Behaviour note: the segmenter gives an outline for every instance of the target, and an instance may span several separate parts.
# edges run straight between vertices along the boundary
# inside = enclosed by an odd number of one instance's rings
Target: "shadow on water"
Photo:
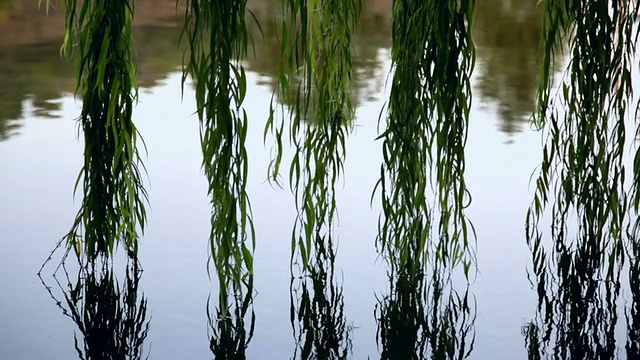
[[[77,331],[74,335],[75,348],[80,359],[86,360],[93,359],[147,359],[143,346],[151,324],[147,314],[147,300],[144,295],[139,294],[138,286],[142,273],[134,266],[127,265],[124,282],[119,282],[114,272],[113,265],[110,260],[105,260],[102,265],[94,267],[79,267],[75,278],[71,277],[64,262],[52,277],[57,289],[47,285],[41,276],[41,280],[51,296],[64,315],[72,319],[77,326]]]
[[[347,324],[344,308],[344,300],[342,286],[335,278],[334,267],[336,252],[331,243],[325,245],[325,241],[316,241],[316,256],[308,267],[306,275],[292,279],[290,288],[291,310],[291,323],[296,339],[296,347],[293,358],[306,360],[311,359],[348,359],[352,351],[352,327]]]

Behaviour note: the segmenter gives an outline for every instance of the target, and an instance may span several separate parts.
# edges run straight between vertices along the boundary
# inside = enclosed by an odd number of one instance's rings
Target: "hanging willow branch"
[[[590,342],[596,345],[587,358],[604,356],[598,350],[610,350],[600,343],[613,326],[605,319],[613,318],[614,325],[617,315],[611,313],[619,293],[619,277],[624,257],[625,230],[629,223],[628,213],[629,205],[623,161],[626,134],[625,121],[632,89],[630,70],[637,42],[637,27],[632,23],[638,10],[632,1],[545,1],[542,80],[538,94],[538,109],[534,117],[535,125],[544,128],[547,137],[540,174],[536,181],[535,197],[526,217],[526,236],[533,255],[533,267],[539,299],[538,311],[546,326],[540,337],[546,343],[556,331],[556,343],[569,342],[571,351],[584,351],[583,344],[570,341]],[[561,51],[564,40],[568,43],[571,55],[567,74],[557,90],[551,82],[551,71],[556,52]],[[596,324],[591,340],[574,337],[576,317],[581,317],[580,324]],[[551,221],[549,230],[545,230],[547,219]],[[579,352],[569,355],[582,357]],[[551,246],[544,246],[548,238]]]
[[[394,4],[393,39],[392,57],[394,74],[388,110],[387,128],[380,137],[383,141],[383,163],[378,185],[381,189],[383,213],[378,243],[392,265],[404,269],[407,262],[417,260],[416,265],[421,266],[428,255],[433,255],[433,260],[451,267],[463,262],[467,274],[472,258],[467,221],[464,211],[470,200],[464,179],[464,151],[471,98],[470,76],[475,62],[475,52],[469,30],[475,1],[425,2],[421,1],[397,0]],[[427,194],[429,189],[433,189],[436,196],[434,207],[430,206]],[[432,218],[437,218],[438,235],[431,234]]]
[[[282,138],[286,129],[295,149],[289,175],[289,183],[296,198],[297,218],[292,233],[291,272],[297,264],[301,275],[291,281],[291,322],[297,343],[296,352],[303,359],[320,358],[345,359],[351,351],[351,340],[343,310],[344,306],[341,288],[335,284],[333,269],[336,253],[332,231],[336,215],[335,186],[342,172],[346,151],[346,139],[353,126],[354,107],[351,96],[352,76],[352,34],[359,18],[360,0],[285,0],[283,4],[284,18],[282,28],[282,53],[280,73],[280,94],[283,104],[290,104],[288,124],[285,128],[285,117],[276,121],[273,100],[270,117],[264,131],[274,133],[278,144],[276,155],[271,165],[271,179],[277,182],[282,154]],[[313,320],[313,314],[322,316]]]
[[[182,33],[189,44],[183,76],[183,86],[190,74],[195,84],[197,111],[200,122],[200,135],[203,157],[203,168],[209,184],[208,190],[212,207],[210,240],[211,256],[220,284],[220,304],[227,304],[227,296],[230,289],[236,297],[244,294],[253,270],[253,250],[255,246],[255,235],[248,196],[246,191],[247,169],[247,156],[245,145],[247,130],[247,116],[242,106],[246,93],[246,73],[239,60],[246,54],[248,38],[245,22],[245,0],[190,0],[187,7],[185,23]]]
[[[283,22],[282,59],[280,73],[280,87],[283,103],[292,104],[290,111],[289,138],[296,148],[289,174],[289,183],[296,197],[298,216],[292,235],[292,263],[296,261],[296,252],[300,257],[303,270],[313,262],[314,250],[318,245],[313,243],[320,240],[325,248],[331,242],[332,226],[336,216],[335,186],[341,173],[346,155],[345,140],[352,127],[354,109],[350,95],[352,74],[351,37],[358,20],[360,9],[359,0],[286,0],[283,5],[286,16]],[[273,131],[279,144],[271,169],[271,177],[277,182],[282,154],[282,139],[284,135],[284,119],[275,122],[273,104],[270,117],[264,132]]]
[[[132,119],[133,108],[137,97],[136,72],[131,55],[131,25],[133,14],[133,2],[122,0],[118,1],[104,0],[63,0],[62,4],[65,11],[65,34],[61,52],[75,58],[77,78],[76,92],[81,93],[83,101],[80,122],[84,135],[84,165],[75,188],[82,181],[83,198],[81,206],[71,230],[66,237],[67,246],[74,249],[79,259],[84,256],[92,264],[98,256],[112,256],[117,243],[121,242],[130,253],[136,256],[138,245],[137,226],[143,231],[146,220],[145,203],[148,195],[142,185],[140,172],[141,160],[136,146],[138,133]]]
[[[377,246],[389,265],[390,292],[379,304],[379,321],[378,341],[382,345],[382,359],[411,358],[467,358],[473,346],[473,307],[467,291],[460,297],[450,281],[450,275],[460,263],[467,279],[473,260],[468,221],[463,211],[471,202],[464,178],[465,160],[464,155],[471,99],[470,77],[474,66],[475,51],[469,30],[475,5],[474,1],[439,1],[395,0],[393,10],[393,42],[392,53],[393,77],[385,132],[380,137],[383,141],[383,162],[378,186],[382,196],[382,213]]]

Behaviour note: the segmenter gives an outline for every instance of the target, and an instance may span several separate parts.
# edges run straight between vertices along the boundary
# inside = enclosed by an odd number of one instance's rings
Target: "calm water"
[[[0,359],[69,359],[77,356],[74,344],[75,323],[59,309],[35,274],[59,238],[70,228],[80,202],[72,197],[73,187],[82,162],[82,149],[75,120],[81,104],[72,95],[75,85],[72,67],[58,56],[59,36],[47,31],[28,37],[23,29],[57,27],[56,13],[47,19],[22,1],[0,1],[0,29],[15,35],[0,37],[0,275]],[[537,68],[533,65],[540,33],[540,12],[529,2],[486,0],[480,2],[474,33],[478,57],[474,86],[474,102],[466,151],[467,167],[466,179],[474,200],[467,213],[477,230],[478,279],[470,286],[477,305],[474,359],[510,359],[526,357],[521,327],[535,315],[536,295],[528,283],[526,272],[530,259],[523,228],[525,213],[534,193],[528,183],[540,160],[541,135],[529,129],[526,120],[534,104]],[[187,86],[181,101],[180,68],[182,52],[176,48],[178,29],[165,19],[176,17],[169,11],[154,17],[139,9],[137,15],[145,17],[135,31],[141,90],[135,118],[147,146],[148,187],[151,207],[148,226],[139,251],[144,271],[137,291],[147,298],[150,330],[143,347],[151,359],[211,359],[206,311],[207,297],[216,295],[216,283],[206,276],[210,212],[202,170],[197,120],[191,88]],[[386,98],[385,80],[389,71],[389,0],[366,1],[361,30],[355,41],[357,72],[357,126],[348,141],[344,180],[338,195],[339,221],[337,271],[343,283],[347,323],[353,326],[353,359],[377,358],[375,310],[376,297],[389,290],[383,261],[378,260],[374,245],[380,209],[368,204],[382,162],[377,122]],[[251,123],[247,141],[250,165],[249,194],[252,202],[257,236],[255,267],[255,308],[257,329],[248,350],[251,359],[284,359],[292,357],[295,346],[289,319],[290,233],[295,216],[294,199],[290,191],[274,189],[265,181],[271,144],[263,144],[262,134],[278,69],[278,45],[270,34],[277,24],[273,13],[277,0],[250,2],[266,33],[264,44],[256,34],[256,59],[246,60],[249,82],[246,109]],[[48,267],[44,282],[60,293]]]

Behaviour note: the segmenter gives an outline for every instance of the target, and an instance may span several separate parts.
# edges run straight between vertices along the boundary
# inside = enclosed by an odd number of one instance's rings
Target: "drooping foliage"
[[[627,310],[628,357],[636,356],[639,335],[636,281],[640,267],[639,222],[632,217],[640,208],[640,152],[636,152],[631,183],[627,179],[631,169],[624,164],[632,90],[631,74],[638,31],[633,21],[639,8],[632,0],[608,1],[547,0],[541,3],[545,10],[541,63],[542,71],[534,122],[546,136],[534,200],[526,219],[526,238],[533,255],[533,280],[539,296],[537,319],[524,329],[531,358],[540,358],[551,341],[556,358],[609,358],[615,356],[615,331],[622,264],[629,258],[631,296],[635,304]],[[473,304],[468,289],[460,295],[453,286],[452,273],[460,268],[468,282],[474,269],[473,230],[464,213],[471,200],[465,181],[465,147],[471,101],[470,79],[476,55],[470,34],[475,0],[420,1],[394,0],[393,9],[392,79],[387,114],[380,138],[384,155],[378,185],[382,208],[376,245],[388,268],[390,287],[377,308],[382,358],[467,358],[473,346]],[[334,282],[335,239],[333,233],[337,212],[335,192],[346,156],[346,140],[353,126],[351,39],[359,14],[358,0],[283,0],[279,93],[275,95],[265,132],[274,134],[276,145],[269,176],[279,185],[286,139],[294,146],[287,179],[296,199],[297,215],[291,239],[292,304],[291,319],[302,357],[346,357],[351,346],[341,290]],[[195,91],[205,174],[211,203],[210,257],[219,282],[220,293],[216,310],[208,313],[212,331],[210,347],[216,357],[243,356],[255,328],[252,307],[255,236],[247,189],[248,156],[245,148],[248,120],[243,107],[248,81],[240,59],[247,55],[246,0],[188,0],[183,37],[190,46],[184,57],[183,86],[191,75]],[[136,128],[131,118],[137,94],[135,62],[131,55],[133,0],[62,0],[67,20],[63,51],[75,59],[79,94],[83,101],[80,123],[85,143],[84,165],[78,181],[84,191],[81,207],[66,240],[67,248],[93,264],[99,256],[110,257],[119,243],[136,257],[139,230],[144,230],[146,192],[142,186]],[[552,83],[554,60],[561,50],[570,53],[567,73],[559,85]],[[278,97],[288,107],[282,117],[274,104]],[[244,320],[250,312],[248,330]]]
[[[461,263],[469,270],[473,258],[470,243],[469,224],[463,212],[471,201],[464,179],[464,151],[471,98],[470,78],[475,54],[469,31],[475,1],[428,2],[397,0],[394,5],[392,62],[394,75],[391,90],[386,128],[380,138],[383,142],[383,161],[379,183],[382,199],[383,215],[381,219],[379,245],[393,266],[403,269],[408,261],[418,260],[414,265],[420,267],[429,257],[451,267]],[[428,196],[431,189],[435,197],[432,204]]]
[[[203,168],[209,184],[208,189],[212,208],[210,241],[211,261],[219,282],[219,298],[216,313],[208,313],[212,330],[211,349],[216,356],[241,356],[245,350],[253,328],[253,312],[249,302],[243,300],[253,296],[253,250],[255,246],[255,236],[250,205],[246,189],[248,169],[248,160],[245,145],[247,130],[247,115],[242,106],[246,95],[246,73],[240,61],[246,54],[249,40],[245,22],[246,0],[188,0],[182,37],[188,42],[188,49],[185,53],[185,66],[183,74],[183,87],[190,75],[194,84],[198,118],[200,122],[200,137],[203,156]],[[244,316],[251,311],[249,336],[245,336]],[[233,324],[229,323],[234,318],[241,328],[233,331]]]
[[[76,93],[82,96],[82,109],[79,121],[84,141],[84,164],[75,189],[82,183],[82,203],[71,230],[65,237],[68,248],[74,250],[79,259],[83,258],[92,263],[100,256],[112,257],[116,245],[120,243],[135,257],[138,247],[138,230],[144,230],[146,219],[145,203],[148,195],[142,185],[140,169],[142,165],[137,147],[138,133],[132,119],[137,93],[135,62],[131,54],[131,24],[134,10],[133,3],[128,1],[90,0],[80,2],[76,0],[62,0],[65,16],[65,31],[62,52],[75,60],[77,83]]]
[[[383,142],[383,162],[378,186],[382,197],[382,212],[377,247],[389,265],[390,293],[380,302],[378,315],[379,327],[378,336],[383,358],[463,358],[468,356],[472,347],[472,308],[466,295],[458,296],[449,278],[457,266],[462,265],[464,276],[468,277],[473,262],[472,235],[464,210],[471,200],[464,180],[464,155],[471,98],[470,78],[476,58],[470,32],[475,1],[426,1],[396,0],[393,4],[392,82],[385,129],[380,138]]]
[[[333,267],[336,254],[333,225],[337,215],[335,188],[341,175],[346,153],[346,139],[353,126],[354,107],[351,96],[353,71],[351,38],[358,21],[360,9],[359,0],[284,0],[283,11],[279,97],[283,104],[290,104],[290,108],[285,110],[290,115],[278,118],[274,103],[264,133],[272,132],[277,142],[276,151],[270,170],[272,182],[279,183],[279,174],[283,153],[282,143],[287,137],[295,149],[289,172],[289,184],[296,198],[297,218],[292,232],[291,270],[296,276],[291,283],[291,321],[297,344],[296,352],[303,359],[321,358],[332,359],[348,358],[351,346],[346,324],[341,286],[335,284]]]
[[[616,352],[614,330],[617,318],[616,302],[620,292],[620,273],[625,257],[625,246],[637,241],[628,237],[630,201],[624,158],[632,87],[631,73],[638,33],[634,20],[637,8],[633,1],[546,1],[545,12],[541,84],[538,93],[538,109],[534,116],[535,124],[544,129],[546,140],[534,200],[526,219],[526,236],[533,255],[533,275],[538,294],[538,324],[526,327],[530,339],[536,339],[539,343],[528,346],[540,352],[553,340],[555,358],[614,358]],[[557,53],[566,49],[570,54],[567,72],[560,84],[551,84],[551,70]]]
[[[358,20],[360,7],[359,0],[284,0],[283,5],[284,15],[281,38],[280,98],[284,104],[292,104],[288,110],[290,123],[285,124],[286,117],[277,118],[273,103],[270,116],[264,133],[273,132],[277,141],[276,152],[270,168],[271,179],[278,184],[283,151],[282,142],[288,137],[294,147],[294,154],[289,173],[289,183],[295,195],[298,215],[292,235],[292,263],[299,257],[299,266],[304,269],[312,262],[315,240],[329,242],[336,213],[335,187],[341,173],[346,153],[345,142],[352,125],[354,110],[350,93],[352,84],[351,37]]]
[[[245,22],[246,1],[225,1],[189,0],[183,34],[190,46],[186,56],[183,84],[191,74],[194,83],[198,118],[201,123],[200,134],[203,157],[203,168],[209,183],[208,190],[212,205],[210,244],[214,266],[224,284],[225,279],[242,279],[252,272],[252,253],[255,239],[249,201],[246,190],[247,166],[247,155],[245,147],[247,128],[247,116],[242,106],[246,93],[246,74],[239,60],[246,54],[248,40]]]

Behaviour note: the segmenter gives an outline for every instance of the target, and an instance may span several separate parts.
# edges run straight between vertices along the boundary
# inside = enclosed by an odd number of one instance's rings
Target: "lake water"
[[[5,34],[0,45],[0,359],[67,359],[76,357],[74,333],[78,334],[77,325],[58,308],[36,274],[59,238],[69,230],[80,202],[72,196],[83,153],[76,121],[81,103],[72,94],[75,85],[72,66],[58,56],[59,36],[49,33],[24,39],[20,29],[60,24],[55,14],[45,18],[19,0],[0,2],[0,27],[15,34],[15,41]],[[478,58],[473,85],[474,96],[466,150],[466,181],[474,200],[466,213],[476,228],[478,277],[469,289],[476,302],[474,359],[517,359],[526,357],[521,327],[535,316],[537,297],[526,277],[532,256],[525,242],[524,218],[534,193],[530,181],[541,159],[542,134],[531,130],[526,120],[534,107],[537,69],[534,62],[540,34],[541,10],[519,1],[480,1],[474,32]],[[181,51],[175,46],[179,29],[161,16],[135,28],[141,91],[134,118],[148,148],[147,164],[150,205],[148,225],[138,253],[144,269],[137,292],[148,300],[149,331],[143,347],[150,359],[211,359],[206,308],[208,296],[216,297],[216,281],[208,279],[207,268],[210,213],[206,181],[201,169],[201,156],[193,91],[188,85],[181,97]],[[388,93],[385,84],[390,66],[390,1],[365,1],[362,28],[354,40],[358,75],[356,128],[348,139],[344,177],[338,192],[339,225],[336,230],[339,246],[335,269],[343,285],[346,322],[353,327],[353,359],[379,358],[374,311],[378,297],[389,290],[384,262],[378,258],[375,247],[380,209],[369,202],[381,166],[381,142],[373,140],[378,136],[378,116]],[[246,108],[250,121],[246,147],[249,155],[249,190],[257,234],[255,257],[255,297],[256,331],[247,351],[250,359],[286,359],[293,356],[295,345],[290,322],[290,233],[296,216],[293,196],[289,190],[274,189],[266,182],[271,143],[263,144],[262,135],[278,70],[276,38],[267,35],[263,44],[256,35],[256,59],[244,62],[249,71]],[[272,9],[278,8],[277,1],[251,1],[266,33],[275,26]],[[51,267],[45,269],[44,281],[56,291]],[[23,19],[35,17],[34,23],[22,24]]]

